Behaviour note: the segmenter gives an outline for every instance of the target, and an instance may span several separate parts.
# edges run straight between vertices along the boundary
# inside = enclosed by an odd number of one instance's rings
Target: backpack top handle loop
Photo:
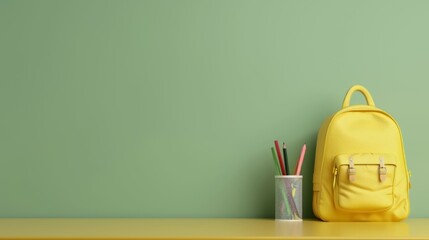
[[[364,87],[360,85],[355,85],[349,89],[344,99],[343,103],[342,108],[345,108],[350,106],[350,101],[353,93],[357,91],[361,92],[364,96],[368,105],[374,107],[375,107],[375,104],[368,90]]]

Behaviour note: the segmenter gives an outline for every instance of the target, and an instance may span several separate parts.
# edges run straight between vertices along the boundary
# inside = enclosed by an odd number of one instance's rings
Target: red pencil
[[[284,164],[281,153],[278,141],[276,139],[274,142],[280,165],[282,173],[282,175],[286,175],[286,172]]]

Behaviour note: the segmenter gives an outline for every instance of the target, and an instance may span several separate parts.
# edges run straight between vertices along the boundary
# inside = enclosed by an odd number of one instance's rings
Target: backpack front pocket
[[[393,186],[395,174],[396,160],[393,155],[385,154],[345,154],[339,155],[335,158],[333,172],[334,176],[333,185],[335,206],[338,210],[353,212],[376,212],[389,209],[393,204],[394,199]]]

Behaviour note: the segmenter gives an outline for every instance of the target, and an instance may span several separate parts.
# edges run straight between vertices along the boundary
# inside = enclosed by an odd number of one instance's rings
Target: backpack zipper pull
[[[409,178],[409,189],[411,189],[411,179],[410,179],[412,174],[411,173],[410,169],[408,172]]]
[[[333,170],[334,177],[333,182],[333,188],[335,188],[336,182],[336,178],[338,171],[337,167],[336,166]]]

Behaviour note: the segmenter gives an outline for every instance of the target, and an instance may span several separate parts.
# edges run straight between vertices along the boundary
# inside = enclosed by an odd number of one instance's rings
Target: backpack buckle
[[[350,158],[349,161],[349,165],[348,172],[349,180],[350,182],[354,182],[356,179],[356,170],[354,166],[354,162],[352,158]]]
[[[385,167],[384,158],[382,157],[380,158],[379,173],[379,179],[382,183],[383,182],[386,180],[387,171],[387,168]]]

